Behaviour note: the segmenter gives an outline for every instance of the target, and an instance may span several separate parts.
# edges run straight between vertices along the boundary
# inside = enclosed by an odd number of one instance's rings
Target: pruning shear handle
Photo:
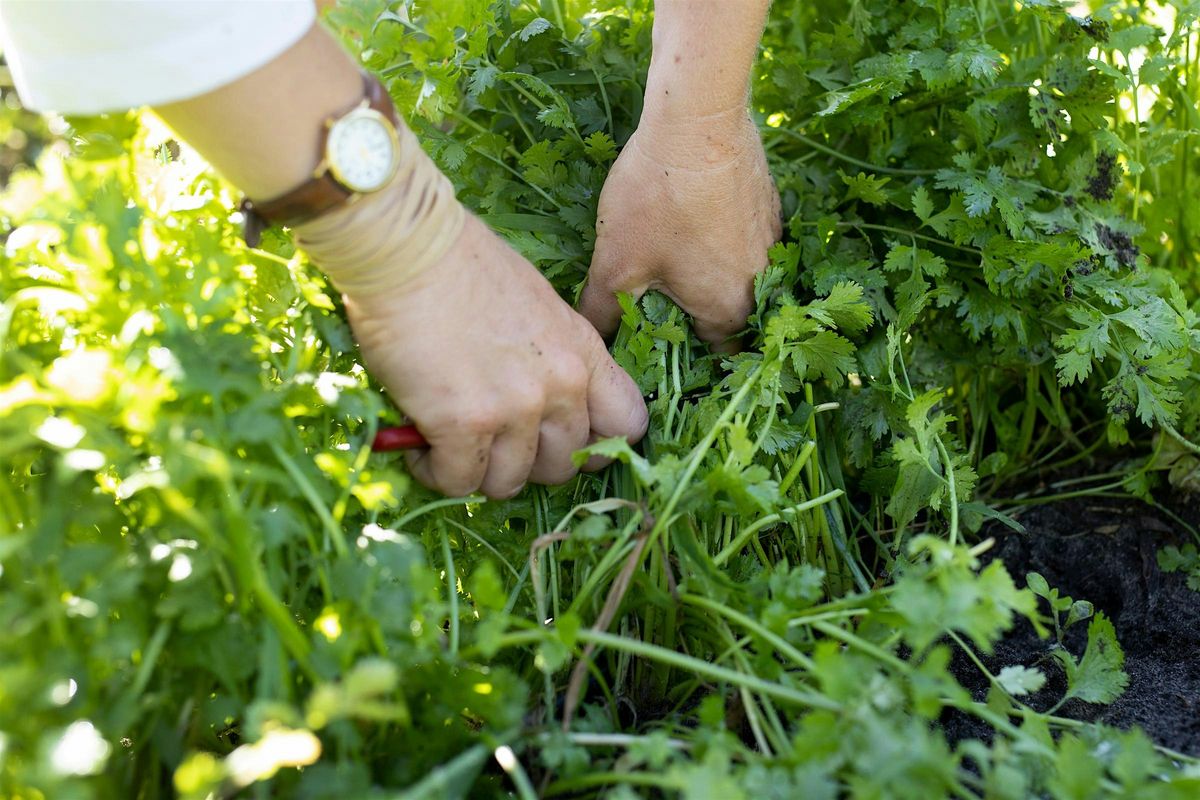
[[[395,427],[385,427],[378,430],[371,449],[376,452],[388,452],[400,450],[427,448],[429,445],[427,441],[414,425],[410,425]]]

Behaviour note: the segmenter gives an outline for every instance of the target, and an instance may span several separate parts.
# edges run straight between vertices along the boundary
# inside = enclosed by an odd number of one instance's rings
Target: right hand
[[[615,293],[628,292],[637,298],[651,288],[663,293],[692,315],[696,334],[720,352],[736,352],[739,343],[734,338],[754,309],[753,279],[769,264],[769,249],[781,236],[780,203],[757,128],[743,107],[703,117],[670,116],[648,103],[638,127],[614,164],[600,194],[594,255],[580,305],[581,312],[606,336],[616,331],[622,313]]]
[[[635,382],[613,361],[594,327],[564,303],[536,269],[470,214],[461,234],[445,256],[418,276],[393,289],[370,296],[345,297],[348,315],[368,369],[385,387],[431,445],[428,450],[407,452],[410,470],[421,483],[454,497],[481,491],[491,498],[509,498],[528,482],[551,484],[564,482],[577,473],[571,455],[594,439],[621,436],[636,442],[645,432],[649,415]],[[593,459],[584,469],[601,466]]]

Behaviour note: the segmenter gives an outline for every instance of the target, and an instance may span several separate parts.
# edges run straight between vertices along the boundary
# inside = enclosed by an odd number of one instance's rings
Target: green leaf
[[[1089,625],[1087,645],[1083,657],[1077,662],[1071,654],[1062,648],[1052,652],[1064,667],[1068,682],[1067,699],[1078,699],[1089,703],[1108,704],[1121,695],[1129,684],[1129,676],[1123,671],[1124,653],[1117,640],[1112,623],[1102,613],[1097,613]]]
[[[922,185],[917,187],[914,191],[912,196],[913,212],[924,222],[928,222],[934,211],[934,207],[928,191],[926,187]]]
[[[838,282],[832,286],[827,297],[813,301],[808,308],[808,314],[820,322],[852,335],[862,333],[872,324],[874,317],[870,306],[864,301],[863,287],[851,282]]]
[[[876,206],[883,206],[889,203],[890,199],[884,188],[892,179],[888,177],[880,178],[860,172],[854,176],[849,176],[843,173],[839,173],[842,181],[848,188],[845,199],[847,201],[859,199]]]
[[[1171,545],[1160,550],[1157,555],[1157,561],[1161,569],[1166,572],[1188,571],[1200,567],[1200,553],[1194,543],[1187,543],[1181,548]]]
[[[844,338],[830,331],[821,331],[808,338],[791,346],[793,362],[797,374],[803,378],[819,378],[827,381],[835,388],[843,382],[844,376],[855,369],[854,345]]]
[[[1046,677],[1042,671],[1035,668],[1017,665],[1004,667],[996,676],[997,682],[1009,695],[1020,696],[1036,693],[1045,685]]]
[[[1077,736],[1065,735],[1058,744],[1058,753],[1055,763],[1054,774],[1050,782],[1054,792],[1054,797],[1066,800],[1086,800],[1100,796],[1100,787],[1104,777],[1105,770],[1090,745]]]
[[[1091,602],[1084,600],[1077,600],[1072,603],[1065,621],[1063,624],[1064,628],[1068,627],[1080,621],[1091,618],[1094,614],[1094,607]]]
[[[1153,297],[1138,305],[1129,307],[1109,317],[1127,326],[1146,343],[1162,349],[1174,349],[1183,345],[1183,335],[1178,322],[1178,316],[1162,298]]]
[[[588,157],[598,164],[606,163],[615,159],[617,155],[616,145],[611,136],[602,131],[596,131],[584,139],[584,150]]]
[[[551,21],[541,17],[537,17],[526,25],[517,35],[521,42],[527,42],[532,38],[553,28]]]

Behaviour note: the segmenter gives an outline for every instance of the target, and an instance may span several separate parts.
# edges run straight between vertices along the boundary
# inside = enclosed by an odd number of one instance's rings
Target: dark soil
[[[1028,531],[1022,535],[1000,527],[984,532],[996,538],[996,545],[982,560],[1002,559],[1019,586],[1029,571],[1040,572],[1060,593],[1090,602],[1112,620],[1125,654],[1129,685],[1124,694],[1109,706],[1070,701],[1057,711],[1058,715],[1125,728],[1140,726],[1159,745],[1200,757],[1200,594],[1187,588],[1183,575],[1162,573],[1155,556],[1163,545],[1186,541],[1189,536],[1176,522],[1143,504],[1106,500],[1080,500],[1030,509],[1018,518]],[[1022,619],[983,661],[993,673],[1008,665],[1038,666],[1048,677],[1047,685],[1034,696],[1022,698],[1039,711],[1050,709],[1066,691],[1065,679],[1058,663],[1048,655],[1055,638],[1040,640],[1031,625]],[[951,742],[969,738],[988,738],[988,727],[957,713],[942,720]],[[987,692],[989,682],[961,652],[952,666],[957,678],[981,700]],[[1064,644],[1078,657],[1086,644],[1086,622],[1070,628]],[[1194,519],[1200,509],[1184,509],[1181,516]]]

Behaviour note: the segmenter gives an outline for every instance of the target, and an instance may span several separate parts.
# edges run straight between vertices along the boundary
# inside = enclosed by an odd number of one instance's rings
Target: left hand
[[[599,200],[596,244],[587,284],[581,297],[580,310],[605,336],[615,332],[621,313],[614,294],[625,291],[639,297],[648,290],[660,290],[693,316],[696,334],[724,353],[738,348],[729,338],[741,330],[753,308],[753,277],[768,265],[768,249],[781,237],[780,200],[769,171],[758,131],[746,110],[680,120],[649,109],[610,171]]]

